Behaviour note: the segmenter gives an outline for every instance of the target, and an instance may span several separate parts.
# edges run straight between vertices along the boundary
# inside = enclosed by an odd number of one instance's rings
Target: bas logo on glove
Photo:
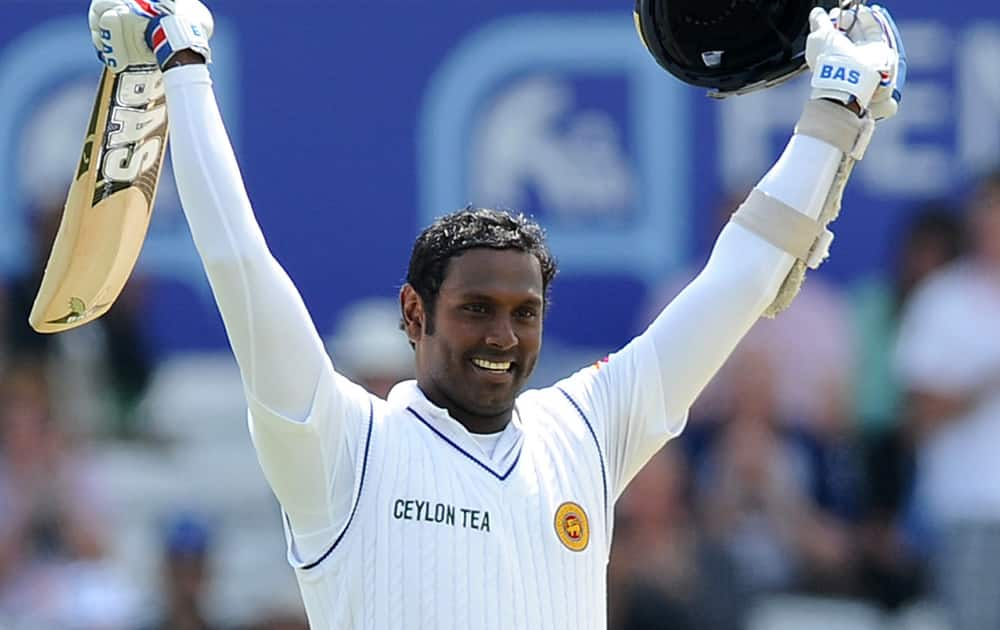
[[[853,85],[859,85],[861,78],[861,74],[859,71],[850,69],[844,67],[825,64],[820,68],[820,77],[826,79],[841,80]]]
[[[99,317],[109,309],[120,294],[136,263],[149,225],[167,142],[167,116],[162,73],[154,66],[133,66],[115,75],[109,68],[104,71],[88,127],[80,161],[68,194],[61,221],[29,319],[31,327],[41,333],[59,332],[76,327]]]
[[[806,52],[807,63],[814,69],[811,98],[826,98],[846,103],[855,102],[876,120],[888,118],[896,114],[905,82],[906,58],[899,32],[889,12],[879,5],[841,9],[835,9],[827,13],[821,9],[814,9],[810,16],[812,31],[807,41]],[[838,67],[859,71],[858,82],[851,82],[848,74],[841,78],[836,71]]]

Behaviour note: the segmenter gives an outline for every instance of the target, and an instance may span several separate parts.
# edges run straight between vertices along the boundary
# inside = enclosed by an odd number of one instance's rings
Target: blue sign
[[[807,94],[804,80],[718,103],[664,73],[646,53],[633,30],[630,3],[607,0],[510,0],[338,3],[209,1],[219,20],[213,44],[215,85],[259,221],[273,251],[302,292],[320,331],[327,334],[343,307],[366,296],[393,295],[401,284],[413,238],[432,218],[468,204],[521,209],[543,221],[562,267],[546,332],[562,343],[612,348],[636,332],[638,312],[656,286],[682,268],[702,263],[719,224],[714,211],[723,200],[747,192],[780,154]],[[883,271],[890,258],[896,229],[916,204],[939,197],[959,203],[971,179],[1000,163],[1000,6],[987,0],[962,2],[962,11],[928,0],[908,0],[893,7],[909,52],[909,78],[901,115],[883,125],[849,185],[831,259],[820,272],[844,285]],[[22,274],[32,255],[30,232],[33,212],[62,203],[101,69],[90,48],[82,3],[33,3],[30,11],[7,11],[0,28],[0,179],[0,274]],[[223,346],[224,335],[179,206],[169,167],[163,176],[152,227],[135,279],[147,285],[147,327],[160,352]]]

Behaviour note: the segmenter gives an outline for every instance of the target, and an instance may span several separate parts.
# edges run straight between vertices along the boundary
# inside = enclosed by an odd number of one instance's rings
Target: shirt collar
[[[411,409],[418,415],[414,420],[421,420],[460,450],[494,472],[498,476],[505,477],[519,456],[523,441],[523,426],[517,404],[511,420],[505,428],[497,444],[492,457],[488,456],[466,428],[449,414],[447,409],[437,406],[429,400],[413,379],[397,383],[386,397],[391,406],[402,410]]]

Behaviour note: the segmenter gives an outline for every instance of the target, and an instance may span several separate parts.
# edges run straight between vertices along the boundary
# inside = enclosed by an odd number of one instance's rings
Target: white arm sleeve
[[[661,312],[648,329],[624,348],[596,366],[581,371],[559,384],[596,426],[595,430],[604,438],[612,500],[617,498],[630,480],[659,448],[682,430],[691,404],[774,298],[794,262],[793,257],[739,225],[731,223],[724,228],[703,271]],[[794,136],[778,161],[758,185],[759,189],[813,218],[818,217],[843,154],[838,150],[811,137]]]
[[[336,375],[299,293],[269,250],[256,221],[215,98],[208,69],[203,64],[176,67],[165,73],[172,160],[182,205],[198,251],[203,262],[241,372],[250,408],[252,434],[264,472],[296,529],[313,530],[330,527],[341,518],[353,490],[353,459],[370,418],[370,402],[362,390]]]

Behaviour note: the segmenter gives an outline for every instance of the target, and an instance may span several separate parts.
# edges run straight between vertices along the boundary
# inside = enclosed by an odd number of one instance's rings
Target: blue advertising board
[[[778,157],[808,89],[801,80],[758,94],[718,102],[666,75],[644,51],[633,30],[630,2],[606,0],[480,0],[476,2],[380,0],[352,3],[299,0],[209,1],[218,18],[213,77],[253,204],[270,246],[301,290],[319,329],[327,333],[343,307],[360,298],[394,294],[402,282],[413,237],[433,217],[468,204],[522,209],[544,222],[561,267],[547,333],[566,344],[614,347],[635,333],[640,306],[659,282],[688,265],[701,263],[714,235],[716,207],[723,199],[748,189]],[[895,230],[916,205],[932,198],[960,202],[969,181],[1000,162],[1000,6],[989,0],[961,2],[962,11],[928,0],[890,3],[907,41],[910,73],[902,114],[884,125],[849,186],[831,259],[821,272],[844,286],[881,271],[890,261]],[[0,2],[0,232],[0,274],[21,274],[32,257],[31,216],[42,207],[62,203],[100,70],[89,45],[84,2]],[[167,168],[137,277],[147,285],[145,318],[158,352],[222,346],[224,337]]]

